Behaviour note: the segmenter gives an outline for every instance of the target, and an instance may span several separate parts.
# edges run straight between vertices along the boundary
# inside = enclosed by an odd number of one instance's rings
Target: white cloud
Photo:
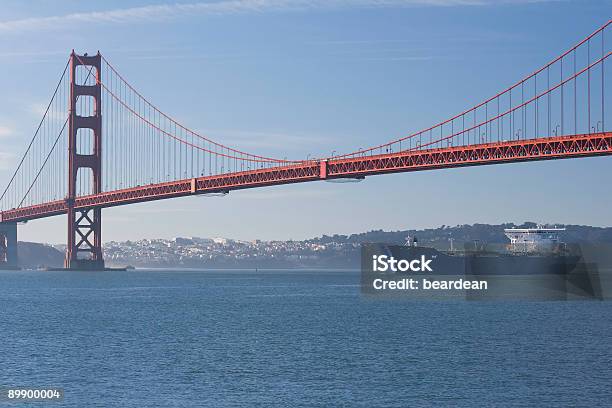
[[[336,135],[328,135],[328,136],[313,134],[305,132],[297,134],[293,132],[287,132],[230,129],[206,129],[200,133],[206,135],[211,134],[223,139],[228,144],[245,147],[256,148],[277,148],[281,142],[290,149],[301,149],[305,147],[310,147],[323,146],[338,136]]]
[[[6,126],[4,126],[0,125],[0,139],[12,136],[14,132],[13,129]]]
[[[431,7],[486,6],[505,4],[523,4],[564,0],[223,0],[214,2],[187,3],[154,5],[110,10],[68,14],[56,16],[36,17],[5,21],[0,23],[0,32],[12,32],[35,31],[46,29],[55,29],[81,23],[89,23],[123,24],[138,22],[155,22],[171,20],[181,17],[195,15],[221,15],[255,13],[317,10],[322,9],[361,8],[404,7],[412,6]]]
[[[13,169],[13,162],[16,156],[14,154],[10,153],[2,152],[0,150],[0,170],[6,170]],[[4,184],[2,184],[2,187],[4,187]]]
[[[66,54],[65,50],[63,51],[35,51],[37,52],[29,51],[18,51],[4,52],[0,52],[0,58],[12,59],[14,58],[40,56],[49,56],[64,55]],[[0,22],[0,26],[5,23]]]
[[[41,118],[45,115],[48,106],[42,103],[33,103],[28,107],[29,112],[33,114],[36,117],[40,119]]]

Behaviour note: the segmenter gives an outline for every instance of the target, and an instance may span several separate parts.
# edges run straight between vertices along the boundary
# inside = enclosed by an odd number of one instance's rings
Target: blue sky
[[[611,1],[361,0],[219,0],[206,3],[168,3],[161,1],[113,1],[97,2],[5,1],[0,12],[0,184],[5,185],[15,162],[24,150],[71,49],[90,53],[100,50],[147,98],[183,123],[223,143],[255,153],[297,159],[349,151],[394,139],[437,122],[487,98],[544,64],[610,19]],[[313,183],[234,192],[223,198],[186,198],[104,210],[103,240],[183,236],[223,236],[242,239],[297,239],[324,234],[360,232],[371,229],[419,228],[479,222],[488,223],[534,221],[612,226],[610,175],[612,158],[599,158],[491,166],[371,177],[358,184]],[[20,239],[58,243],[65,241],[65,218],[34,221],[20,228]]]

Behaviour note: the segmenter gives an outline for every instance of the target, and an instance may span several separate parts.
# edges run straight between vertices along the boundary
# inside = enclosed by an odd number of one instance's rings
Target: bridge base
[[[14,222],[0,222],[0,269],[18,269],[17,237],[17,224]]]
[[[68,242],[64,264],[65,269],[80,270],[104,270],[105,266],[102,253],[101,236],[101,208],[78,210],[69,207],[68,214]]]
[[[64,263],[64,268],[72,270],[92,270],[99,271],[106,270],[104,260],[77,259],[66,259]]]

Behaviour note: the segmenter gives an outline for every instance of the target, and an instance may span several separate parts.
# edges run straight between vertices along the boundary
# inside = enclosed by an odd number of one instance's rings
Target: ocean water
[[[612,406],[612,302],[591,301],[543,302],[390,301],[364,298],[360,293],[358,271],[228,271],[28,272],[0,272],[0,386],[61,387],[66,391],[63,403],[15,403],[10,406],[123,407],[285,407],[435,407]]]

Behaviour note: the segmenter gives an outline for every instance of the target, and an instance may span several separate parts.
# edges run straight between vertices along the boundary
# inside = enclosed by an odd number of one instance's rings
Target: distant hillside
[[[419,230],[410,230],[388,231],[378,230],[358,234],[325,236],[308,241],[324,244],[329,243],[352,243],[381,242],[395,244],[404,244],[407,236],[417,237],[419,242],[440,248],[447,248],[452,237],[455,244],[477,241],[488,243],[507,243],[508,241],[504,234],[504,228],[532,228],[538,225],[532,222],[526,222],[519,225],[511,223],[494,225],[482,224],[447,226],[442,226],[438,228]],[[560,235],[563,242],[574,243],[595,242],[612,243],[612,227],[596,227],[576,225],[563,225],[559,224],[555,227],[566,228],[565,232]]]
[[[110,265],[131,265],[142,267],[244,268],[350,268],[359,266],[361,244],[371,242],[404,245],[407,236],[416,237],[420,244],[444,250],[449,249],[451,237],[455,248],[459,248],[463,245],[471,245],[476,241],[485,244],[507,244],[508,240],[504,234],[504,228],[523,227],[536,227],[536,223],[526,223],[519,225],[509,223],[494,225],[481,224],[450,226],[421,230],[406,230],[386,232],[381,230],[349,235],[324,236],[302,241],[238,241],[230,239],[183,238],[179,237],[172,240],[156,239],[107,243],[104,248],[106,261]],[[597,242],[612,243],[612,228],[566,225],[567,232],[561,234],[561,239],[568,243]]]
[[[64,254],[56,249],[48,245],[38,243],[26,242],[18,242],[18,264],[23,268],[36,268],[40,266],[59,267],[63,267]]]

